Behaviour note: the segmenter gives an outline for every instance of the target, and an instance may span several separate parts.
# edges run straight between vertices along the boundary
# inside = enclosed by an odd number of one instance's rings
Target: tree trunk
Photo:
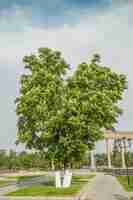
[[[54,161],[52,158],[51,163],[51,167],[53,171],[55,170]]]
[[[65,170],[65,172],[63,180],[63,187],[66,188],[71,186],[72,176],[72,172],[69,172],[69,170]]]
[[[61,188],[61,184],[62,186],[61,181],[61,172],[60,171],[56,171],[55,174],[55,182],[56,188]]]

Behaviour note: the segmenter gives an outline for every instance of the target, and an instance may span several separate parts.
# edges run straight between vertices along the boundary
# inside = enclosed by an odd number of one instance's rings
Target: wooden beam
[[[133,139],[133,132],[127,131],[117,131],[115,132],[111,131],[107,130],[109,131],[105,131],[104,138],[107,139],[120,139],[124,138],[129,139]]]

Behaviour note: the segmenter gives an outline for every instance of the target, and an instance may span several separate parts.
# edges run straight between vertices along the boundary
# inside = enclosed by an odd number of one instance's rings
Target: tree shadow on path
[[[129,200],[129,198],[122,195],[116,194],[114,196],[116,200]]]

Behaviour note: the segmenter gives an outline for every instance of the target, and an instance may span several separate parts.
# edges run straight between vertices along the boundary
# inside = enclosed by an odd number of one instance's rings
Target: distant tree
[[[13,170],[13,171],[16,170],[17,166],[17,155],[15,151],[11,149],[9,152],[7,159],[8,161],[8,169]]]
[[[96,154],[95,156],[96,162],[97,167],[102,166],[107,166],[107,155],[104,153],[100,154]]]
[[[122,164],[122,157],[120,152],[116,152],[114,155],[114,152],[111,156],[112,165],[117,168],[121,167],[119,168],[121,168]]]
[[[123,92],[126,87],[126,77],[123,75],[119,75],[113,72],[109,68],[101,66],[99,63],[100,59],[100,55],[95,55],[90,64],[86,63],[80,64],[72,76],[68,77],[66,72],[69,70],[69,66],[62,57],[60,52],[45,48],[41,48],[36,55],[27,56],[24,58],[25,68],[29,70],[27,73],[21,76],[21,82],[20,97],[16,100],[17,106],[16,110],[18,117],[18,141],[25,143],[27,148],[40,150],[45,153],[46,157],[52,161],[53,160],[57,169],[67,169],[74,163],[80,162],[86,151],[92,149],[96,141],[102,138],[103,134],[103,128],[108,129],[113,127],[122,111],[117,105],[118,101],[122,99]],[[64,185],[66,187],[65,182]]]
[[[0,169],[2,169],[6,168],[8,163],[7,162],[7,155],[6,150],[0,150]]]

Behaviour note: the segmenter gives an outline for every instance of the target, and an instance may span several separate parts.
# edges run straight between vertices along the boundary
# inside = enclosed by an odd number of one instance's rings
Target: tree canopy
[[[123,92],[127,87],[126,77],[122,74],[113,73],[110,68],[102,66],[100,63],[100,56],[96,54],[93,58],[90,63],[85,62],[78,65],[74,73],[68,76],[70,68],[62,56],[60,52],[47,48],[40,48],[37,54],[24,57],[24,61],[26,73],[21,76],[20,85],[20,95],[16,101],[17,107],[16,111],[18,116],[18,141],[26,144],[26,147],[31,149],[33,148],[44,152],[47,157],[56,161],[58,167],[80,161],[87,149],[92,149],[96,141],[103,137],[103,129],[108,129],[113,128],[118,118],[122,111],[118,106],[118,102],[122,99]]]

